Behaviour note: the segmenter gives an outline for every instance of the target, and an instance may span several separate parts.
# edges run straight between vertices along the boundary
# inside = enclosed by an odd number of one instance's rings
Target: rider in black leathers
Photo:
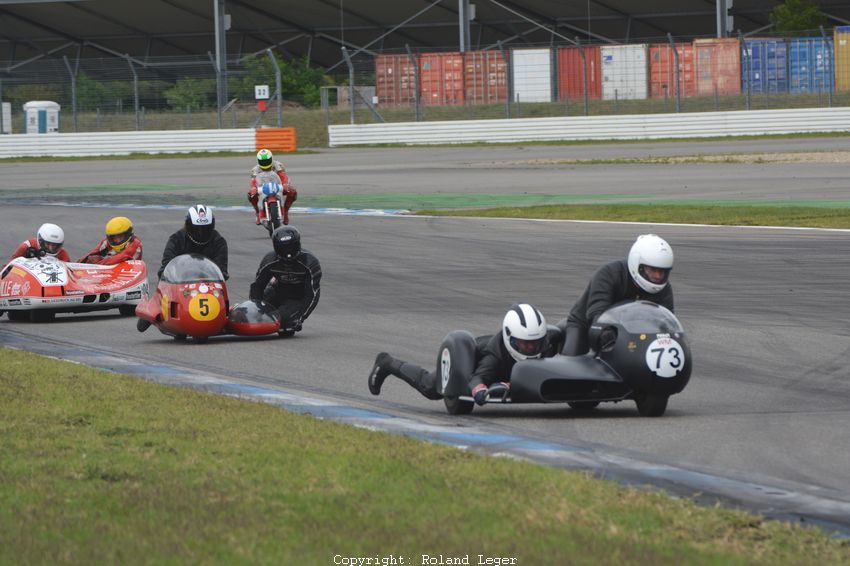
[[[585,290],[571,310],[566,322],[566,337],[562,354],[575,356],[587,353],[590,348],[588,333],[591,326],[602,313],[615,304],[627,300],[647,300],[661,305],[672,311],[674,310],[673,290],[667,279],[674,263],[672,250],[665,240],[653,234],[646,234],[638,237],[625,260],[614,261],[604,265],[594,274]],[[602,336],[602,343],[607,340]]]
[[[281,318],[281,329],[285,331],[300,331],[303,323],[317,306],[320,295],[321,267],[317,258],[301,246],[300,232],[294,226],[281,226],[272,233],[272,240],[275,250],[263,256],[254,281],[250,287],[249,296],[250,300],[261,300],[276,307]]]
[[[157,274],[160,279],[167,265],[175,256],[192,253],[202,255],[213,261],[220,268],[225,280],[229,278],[228,269],[228,248],[226,240],[215,229],[215,221],[212,208],[199,204],[192,207],[188,210],[183,228],[172,234],[166,244],[163,254],[161,265]]]
[[[552,356],[557,352],[561,336],[560,332],[549,330],[541,313],[534,307],[528,304],[515,304],[505,315],[501,330],[494,335],[478,336],[476,340],[475,369],[468,378],[471,394],[479,405],[484,404],[488,395],[503,395],[507,392],[512,368],[517,361]],[[369,391],[374,395],[379,395],[384,381],[389,375],[398,377],[413,387],[428,399],[436,400],[443,397],[437,390],[437,375],[413,364],[395,358],[383,352],[377,356],[368,380]]]

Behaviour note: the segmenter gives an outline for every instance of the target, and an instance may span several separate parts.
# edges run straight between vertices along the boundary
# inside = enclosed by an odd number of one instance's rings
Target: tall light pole
[[[217,91],[217,104],[218,128],[222,127],[221,110],[227,101],[227,85],[226,78],[227,72],[226,51],[226,32],[229,27],[229,17],[225,13],[225,0],[213,0],[214,4],[215,40]]]
[[[459,51],[464,52],[470,50],[471,46],[470,37],[470,20],[474,17],[470,12],[471,7],[468,0],[458,0],[459,32]],[[471,9],[475,9],[473,5]]]

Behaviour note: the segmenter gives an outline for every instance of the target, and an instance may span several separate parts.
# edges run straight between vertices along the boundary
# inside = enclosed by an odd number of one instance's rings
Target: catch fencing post
[[[501,41],[497,41],[497,45],[501,53],[506,66],[507,85],[506,86],[506,118],[511,119],[511,106],[513,95],[513,76],[511,64]]]
[[[739,40],[741,44],[742,52],[746,64],[745,67],[746,85],[745,98],[746,110],[751,110],[751,78],[752,72],[749,54],[746,48],[742,32],[739,29]]]
[[[3,107],[2,84],[2,80],[0,80],[0,135],[5,134],[4,125],[4,117]]]
[[[65,63],[69,73],[71,81],[72,114],[73,116],[74,132],[77,132],[77,128],[78,126],[77,122],[76,85],[76,77],[70,65],[69,61],[67,57],[63,55],[63,59]]]
[[[419,71],[418,63],[410,48],[409,44],[405,45],[409,61],[413,69],[414,75],[414,95],[415,117],[415,121],[421,121],[422,117],[421,112],[420,86]]]
[[[674,74],[675,86],[676,108],[677,113],[681,112],[681,99],[680,76],[680,70],[679,57],[677,49],[671,33],[668,32],[668,37],[674,57]]]
[[[584,115],[587,116],[589,111],[588,92],[587,68],[586,55],[581,44],[578,35],[575,39],[582,61],[583,96],[584,100]]]
[[[134,106],[135,124],[135,128],[137,131],[141,129],[140,125],[139,104],[138,79],[137,74],[128,54],[124,54],[133,76],[134,94]]]
[[[832,67],[833,64],[830,58],[830,54],[829,43],[823,26],[821,24],[820,28],[821,34],[824,41],[824,52],[826,59],[826,63],[825,74],[827,78],[828,85],[827,83],[828,106],[831,108],[833,104],[833,100],[832,93],[833,89],[834,71]]]
[[[266,49],[267,53],[275,69],[275,79],[277,99],[277,127],[282,128],[282,109],[281,74],[280,69],[275,57],[270,49]]]
[[[345,46],[342,46],[342,52],[349,70],[349,95],[350,117],[350,124],[355,124],[355,111],[354,104],[355,100],[354,95],[354,67],[347,50]]]

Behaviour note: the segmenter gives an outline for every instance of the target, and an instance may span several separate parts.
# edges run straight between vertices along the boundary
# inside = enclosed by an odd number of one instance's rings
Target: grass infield
[[[656,202],[647,203],[526,206],[455,210],[421,210],[418,214],[429,215],[526,218],[573,220],[621,221],[632,222],[753,226],[776,226],[850,229],[850,208],[844,203],[807,203],[809,206],[799,206],[789,203],[761,204],[756,201],[742,201],[719,204],[689,203],[684,201],[670,202]]]
[[[832,539],[818,530],[759,518],[741,511],[697,506],[690,501],[627,488],[587,476],[509,459],[484,457],[455,449],[292,414],[267,405],[174,388],[10,349],[0,351],[0,564],[265,563],[290,564],[333,564],[352,557],[405,559],[405,564],[423,564],[423,557],[469,557],[469,564],[480,564],[478,556],[516,558],[515,564],[838,564],[850,561],[850,540]]]

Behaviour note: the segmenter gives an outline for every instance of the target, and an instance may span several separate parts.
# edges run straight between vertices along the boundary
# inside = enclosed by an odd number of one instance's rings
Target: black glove
[[[27,247],[23,256],[23,257],[28,259],[44,257],[45,253],[43,251],[33,247]]]
[[[483,384],[478,384],[472,391],[472,395],[476,404],[479,405],[483,405],[486,403],[488,392],[487,386]]]

